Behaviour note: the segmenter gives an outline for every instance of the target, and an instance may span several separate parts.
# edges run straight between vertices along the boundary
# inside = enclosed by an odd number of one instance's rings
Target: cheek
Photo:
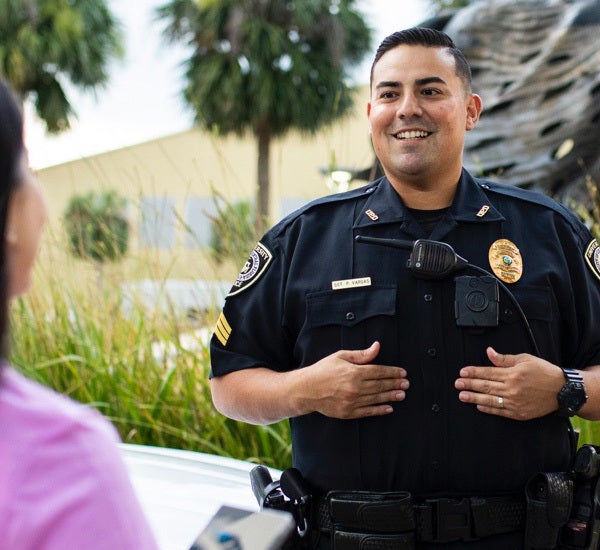
[[[15,243],[7,248],[7,262],[9,269],[9,296],[18,296],[27,290],[30,286],[32,271],[38,252],[45,223],[45,204],[39,200],[35,200],[28,203],[23,209],[15,222],[14,230],[18,236]]]
[[[373,106],[370,111],[368,119],[369,119],[369,125],[372,132],[377,131],[376,130],[387,126],[394,117],[394,112],[388,108],[381,106]]]

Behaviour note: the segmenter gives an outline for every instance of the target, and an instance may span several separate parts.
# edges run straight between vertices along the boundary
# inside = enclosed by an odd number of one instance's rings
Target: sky
[[[67,94],[78,116],[68,131],[57,136],[48,135],[30,106],[25,106],[26,140],[32,167],[37,169],[154,139],[189,129],[193,123],[193,115],[181,99],[183,81],[181,64],[186,54],[185,49],[165,43],[161,36],[162,24],[154,19],[154,10],[165,0],[109,0],[110,8],[123,25],[125,40],[125,58],[111,64],[109,84],[96,92],[82,93],[68,88]],[[421,0],[358,0],[356,5],[365,16],[367,22],[374,30],[374,48],[389,33],[418,23],[427,17],[429,2]],[[366,56],[365,61],[355,72],[357,80],[361,74],[367,82],[371,56]]]

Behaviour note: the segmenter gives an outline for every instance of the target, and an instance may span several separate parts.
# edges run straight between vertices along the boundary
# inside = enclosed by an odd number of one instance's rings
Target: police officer
[[[316,200],[278,223],[260,240],[227,297],[211,342],[211,387],[215,407],[225,415],[248,423],[266,424],[290,418],[294,464],[311,486],[316,508],[324,501],[326,515],[332,510],[326,498],[329,491],[355,492],[358,500],[392,492],[409,493],[416,520],[407,548],[521,548],[525,530],[521,503],[527,481],[534,473],[567,471],[573,451],[569,415],[600,419],[600,249],[586,228],[564,208],[543,195],[473,177],[461,167],[465,132],[475,128],[483,106],[480,97],[472,93],[469,64],[447,35],[427,28],[412,28],[389,35],[378,48],[371,71],[371,93],[367,111],[372,142],[386,176],[362,188]],[[340,536],[335,548],[343,548],[344,537],[328,519],[316,519],[317,548],[330,548],[331,538]],[[387,248],[380,239],[394,239],[399,248]],[[341,529],[369,535],[363,526]],[[429,247],[442,242],[449,248]]]

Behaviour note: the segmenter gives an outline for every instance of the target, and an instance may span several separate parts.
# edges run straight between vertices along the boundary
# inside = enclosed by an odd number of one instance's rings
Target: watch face
[[[583,382],[568,381],[559,392],[558,397],[559,411],[566,412],[571,415],[575,414],[583,405],[588,400]]]

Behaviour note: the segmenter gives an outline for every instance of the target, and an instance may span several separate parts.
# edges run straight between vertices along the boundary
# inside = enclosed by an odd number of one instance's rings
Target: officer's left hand
[[[460,370],[460,378],[456,380],[455,386],[459,391],[459,398],[462,402],[475,404],[480,411],[519,420],[527,420],[543,416],[556,410],[558,406],[556,397],[565,381],[561,368],[545,360],[529,354],[510,355],[497,353],[491,346],[487,350],[487,355],[494,366],[467,366]]]

